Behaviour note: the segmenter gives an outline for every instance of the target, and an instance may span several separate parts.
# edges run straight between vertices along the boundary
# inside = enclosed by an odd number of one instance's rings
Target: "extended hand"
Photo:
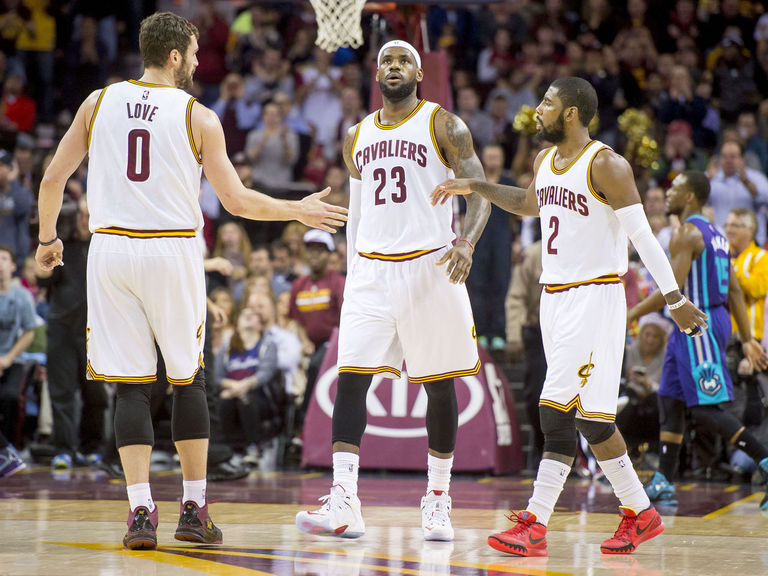
[[[443,256],[435,265],[442,265],[447,263],[446,269],[446,273],[449,277],[450,282],[454,284],[463,284],[468,277],[472,264],[472,249],[467,242],[460,241],[443,255]]]
[[[768,357],[760,343],[753,339],[750,341],[742,344],[743,351],[746,357],[754,368],[758,371],[764,371],[768,366]]]
[[[709,317],[700,310],[689,300],[679,308],[670,311],[670,314],[680,330],[693,337],[701,336],[703,330],[708,327],[707,321]]]
[[[62,258],[63,254],[63,243],[58,239],[54,243],[48,246],[44,246],[38,245],[35,258],[39,266],[45,271],[50,271],[57,266],[63,266],[63,262]]]
[[[297,218],[299,221],[308,226],[321,229],[332,233],[336,233],[338,227],[343,225],[347,220],[348,209],[330,204],[321,201],[320,199],[326,196],[330,193],[331,188],[327,187],[323,191],[312,194],[299,201],[300,210],[300,214]]]
[[[455,179],[445,181],[438,185],[433,191],[430,196],[431,201],[433,206],[439,204],[443,204],[453,195],[468,195],[472,193],[470,179]]]

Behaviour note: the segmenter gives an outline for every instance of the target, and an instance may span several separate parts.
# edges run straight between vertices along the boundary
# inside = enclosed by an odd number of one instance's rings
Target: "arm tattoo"
[[[471,190],[475,193],[479,194],[494,204],[509,212],[520,214],[525,205],[527,196],[527,190],[514,186],[506,186],[483,181],[473,181],[471,184]]]
[[[454,115],[446,112],[440,115],[444,121],[445,139],[444,145],[446,158],[457,178],[474,178],[485,179],[483,168],[474,151],[472,136],[466,125]]]

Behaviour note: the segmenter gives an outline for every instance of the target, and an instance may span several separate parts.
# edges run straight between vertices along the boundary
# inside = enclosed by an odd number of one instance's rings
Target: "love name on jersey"
[[[555,185],[537,189],[537,199],[539,208],[546,205],[557,205],[576,212],[584,216],[589,216],[589,210],[586,197],[581,194],[577,194],[561,186],[553,186]]]
[[[144,103],[145,104],[139,103],[132,104],[130,103],[126,103],[128,118],[133,119],[133,118],[145,120],[151,122],[159,106],[154,106],[150,104]]]
[[[426,145],[398,139],[399,140],[383,140],[369,145],[358,151],[355,155],[355,164],[361,173],[365,165],[372,161],[379,159],[394,157],[404,158],[415,162],[422,167],[426,167],[427,163],[427,149]]]

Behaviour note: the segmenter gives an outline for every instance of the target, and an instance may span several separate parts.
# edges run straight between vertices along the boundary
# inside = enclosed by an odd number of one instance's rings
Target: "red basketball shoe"
[[[638,545],[662,533],[665,527],[661,517],[653,506],[646,509],[638,514],[631,508],[620,506],[619,513],[622,518],[621,522],[613,537],[603,542],[601,546],[601,552],[605,554],[628,554],[633,552]]]
[[[510,529],[500,533],[493,534],[487,538],[488,544],[495,549],[510,554],[520,556],[547,556],[546,533],[546,526],[537,522],[537,515],[525,510],[518,514],[512,511],[508,518],[517,524]]]

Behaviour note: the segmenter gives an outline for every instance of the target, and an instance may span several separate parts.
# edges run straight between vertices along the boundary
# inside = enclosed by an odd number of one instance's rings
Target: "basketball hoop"
[[[333,52],[342,47],[358,48],[363,42],[361,23],[361,16],[366,0],[309,0],[315,12],[318,25],[318,34],[315,44],[329,52]]]

